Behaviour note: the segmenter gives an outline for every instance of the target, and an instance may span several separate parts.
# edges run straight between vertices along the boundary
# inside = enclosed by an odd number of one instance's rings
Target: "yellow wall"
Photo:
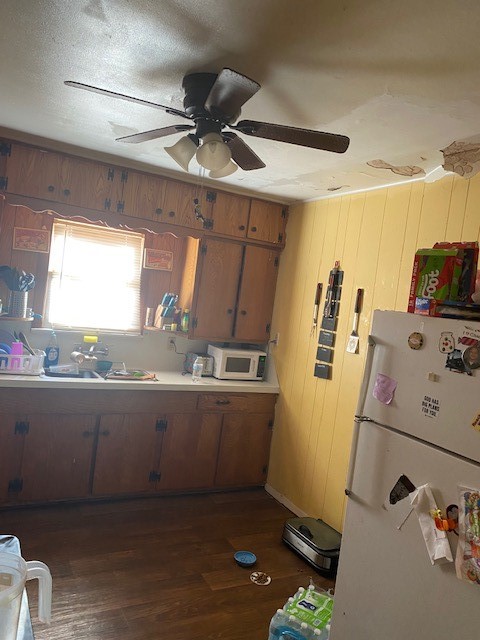
[[[453,176],[431,184],[420,182],[365,193],[302,204],[291,208],[287,231],[287,244],[281,260],[272,328],[272,334],[280,333],[279,345],[273,348],[281,390],[274,429],[268,483],[272,489],[308,515],[321,518],[338,530],[342,528],[345,482],[354,412],[364,363],[365,349],[372,311],[376,308],[406,310],[414,253],[419,248],[432,246],[435,241],[480,240],[480,175],[468,181]],[[318,335],[311,332],[313,306],[317,282],[323,282],[323,304],[329,273],[336,259],[340,261],[344,276],[331,381],[321,380],[313,377]],[[346,353],[346,343],[352,327],[354,298],[357,288],[365,289],[363,309],[359,324],[360,355]]]

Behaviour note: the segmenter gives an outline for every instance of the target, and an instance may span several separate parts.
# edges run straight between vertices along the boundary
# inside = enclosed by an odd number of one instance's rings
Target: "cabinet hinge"
[[[161,431],[165,432],[167,430],[168,422],[166,419],[157,419],[155,427],[156,432],[157,431]]]
[[[111,204],[111,199],[107,198],[106,197],[104,204],[104,209],[106,210],[110,210]]]
[[[272,419],[271,420],[270,419],[268,423],[268,427],[271,431],[273,428],[274,423]]]
[[[0,155],[3,156],[10,156],[11,154],[11,149],[12,145],[10,143],[6,143],[2,142],[1,144],[0,142]]]
[[[191,325],[194,330],[197,327],[198,323],[198,321],[196,317],[192,319],[192,321]]]
[[[124,205],[125,205],[124,201],[119,201],[117,204],[117,212],[119,213],[123,213],[124,209]]]
[[[107,180],[109,181],[113,181],[114,179],[115,170],[113,168],[109,168],[107,174]]]
[[[284,234],[280,233],[278,235],[278,243],[281,243],[283,240],[283,235]]]
[[[29,433],[29,422],[27,421],[16,421],[15,426],[14,432],[17,436],[17,434],[24,435]]]
[[[266,326],[265,331],[268,335],[270,332],[271,326],[269,322]]]
[[[204,242],[204,244],[202,244],[200,251],[202,255],[205,255],[207,252],[207,246]]]
[[[212,219],[203,219],[203,223],[202,225],[204,229],[208,230],[212,230],[214,226],[214,220]]]
[[[121,182],[125,183],[126,182],[128,181],[128,172],[127,170],[123,170],[121,176]]]
[[[275,257],[274,262],[274,266],[277,267],[278,267],[279,263],[279,257],[277,257],[279,256]]]
[[[8,177],[2,176],[0,176],[0,190],[7,190],[8,182]]]
[[[266,464],[262,469],[263,476],[264,475],[266,475],[268,471],[268,467]]]
[[[155,482],[159,481],[161,477],[161,473],[152,470],[149,475],[149,482]]]
[[[23,479],[21,478],[14,478],[9,482],[8,487],[8,492],[11,493],[17,493],[22,491],[23,487]]]
[[[207,191],[206,194],[206,201],[209,202],[216,202],[216,192],[211,191]]]
[[[287,208],[283,208],[282,211],[281,216],[282,218],[286,218],[287,216],[288,209]]]

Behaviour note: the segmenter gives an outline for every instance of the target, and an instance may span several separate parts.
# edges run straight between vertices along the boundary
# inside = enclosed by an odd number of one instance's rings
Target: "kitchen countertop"
[[[155,373],[157,380],[119,380],[58,378],[43,376],[29,376],[0,374],[0,388],[42,388],[96,390],[131,390],[135,389],[157,391],[230,392],[257,393],[268,393],[275,394],[280,392],[277,377],[273,371],[265,381],[241,381],[221,380],[211,377],[204,377],[198,382],[193,382],[190,374],[184,374],[177,372],[169,372],[159,371]]]

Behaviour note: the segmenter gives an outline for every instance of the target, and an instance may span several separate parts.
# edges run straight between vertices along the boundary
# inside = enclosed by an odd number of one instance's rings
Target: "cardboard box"
[[[419,308],[416,312],[416,298],[422,299],[453,300],[457,299],[463,260],[463,249],[453,248],[435,248],[418,250],[415,255],[409,296],[408,313],[425,313]]]
[[[455,248],[461,251],[463,255],[461,273],[459,279],[459,286],[457,300],[468,303],[472,301],[471,297],[475,290],[475,283],[477,270],[479,249],[479,245],[476,240],[471,242],[441,242],[435,243],[434,248],[450,249]]]

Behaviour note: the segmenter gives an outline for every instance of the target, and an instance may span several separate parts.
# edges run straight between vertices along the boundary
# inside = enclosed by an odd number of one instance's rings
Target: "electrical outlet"
[[[168,341],[168,350],[172,351],[176,351],[176,342],[175,338],[171,337]]]

